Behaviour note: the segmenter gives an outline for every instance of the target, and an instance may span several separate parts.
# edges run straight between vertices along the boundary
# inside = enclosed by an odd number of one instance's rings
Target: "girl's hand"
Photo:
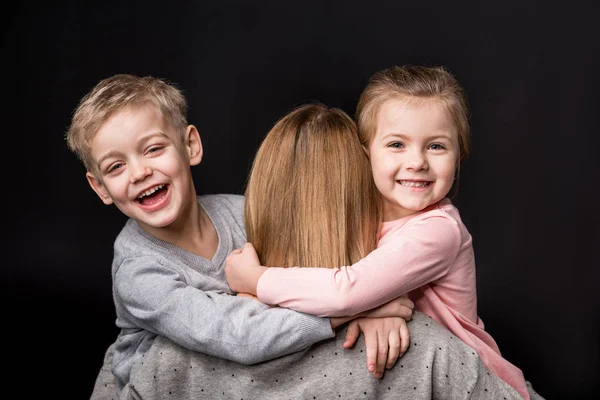
[[[261,266],[256,251],[251,243],[245,243],[242,249],[233,250],[226,259],[225,273],[228,284],[232,291],[240,293],[248,293],[256,296],[256,290],[259,278],[267,268]]]
[[[362,313],[361,316],[374,318],[395,317],[400,317],[408,321],[412,319],[414,304],[407,296],[402,296],[371,310]]]
[[[257,297],[254,295],[247,293],[237,293],[236,296],[238,297],[242,297],[252,299],[258,301],[259,301]]]
[[[247,293],[237,293],[236,296],[250,299],[260,302],[260,300],[255,296],[251,294]],[[273,308],[277,306],[270,305],[266,305],[271,308]]]
[[[391,369],[398,358],[404,355],[409,345],[410,337],[406,321],[402,318],[394,317],[392,318],[361,318],[353,320],[349,323],[345,341],[343,345],[344,348],[349,348],[353,346],[362,331],[365,338],[365,344],[367,355],[367,366],[370,372],[372,372],[376,378],[383,378],[384,368]]]

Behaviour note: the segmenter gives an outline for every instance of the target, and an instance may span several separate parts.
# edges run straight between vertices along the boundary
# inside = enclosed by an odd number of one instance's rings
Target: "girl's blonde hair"
[[[465,93],[463,88],[451,73],[442,67],[405,66],[401,67],[396,66],[378,72],[371,77],[358,102],[356,116],[361,143],[367,148],[373,139],[377,129],[377,118],[382,104],[391,99],[413,98],[420,99],[438,99],[443,104],[454,123],[458,133],[459,153],[459,162],[468,156],[470,149],[469,126],[469,112]]]
[[[67,145],[80,159],[88,171],[95,173],[97,168],[91,155],[91,143],[101,126],[116,112],[129,107],[147,104],[153,105],[170,124],[180,133],[183,141],[187,124],[187,102],[181,91],[172,84],[160,79],[152,77],[142,77],[126,74],[117,74],[101,81],[87,94],[82,98],[73,115],[71,125],[66,134]]]
[[[354,121],[340,109],[328,108],[321,104],[308,104],[295,109],[277,122],[261,144],[253,164],[246,190],[245,221],[248,239],[256,249],[262,264],[268,266],[335,267],[350,265],[363,258],[376,247],[381,210],[368,159],[359,142]]]

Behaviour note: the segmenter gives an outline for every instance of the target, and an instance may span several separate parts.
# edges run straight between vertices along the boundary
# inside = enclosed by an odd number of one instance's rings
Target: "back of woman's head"
[[[287,114],[275,124],[262,143],[255,158],[246,191],[245,223],[249,241],[256,249],[263,265],[270,266],[335,267],[352,264],[365,256],[376,247],[380,208],[367,157],[359,143],[355,122],[340,109],[330,108],[320,104],[309,104],[300,107]]]

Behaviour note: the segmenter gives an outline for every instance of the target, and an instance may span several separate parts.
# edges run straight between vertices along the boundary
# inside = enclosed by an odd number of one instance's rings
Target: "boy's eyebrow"
[[[111,150],[100,157],[99,158],[97,164],[98,169],[100,169],[101,164],[107,159],[116,155],[119,154],[118,150]]]
[[[138,145],[140,143],[144,143],[152,139],[156,136],[159,136],[165,138],[170,139],[168,135],[165,132],[161,131],[155,131],[141,136],[138,141]]]

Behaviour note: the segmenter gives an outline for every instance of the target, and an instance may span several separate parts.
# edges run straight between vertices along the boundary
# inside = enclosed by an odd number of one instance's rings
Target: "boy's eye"
[[[123,167],[123,163],[116,163],[112,165],[107,169],[107,173],[110,173],[115,171]]]
[[[148,150],[147,152],[150,153],[155,153],[159,151],[164,147],[162,146],[151,146]]]
[[[441,150],[445,149],[445,146],[441,145],[443,144],[436,143],[434,143],[430,145],[430,148],[434,150]]]

